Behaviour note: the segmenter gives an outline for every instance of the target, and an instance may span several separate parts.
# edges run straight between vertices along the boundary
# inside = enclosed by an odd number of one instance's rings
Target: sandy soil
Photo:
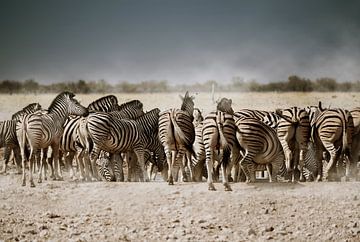
[[[164,182],[136,183],[109,183],[103,182],[85,183],[65,181],[47,181],[32,188],[20,186],[20,175],[11,174],[0,177],[0,239],[8,241],[26,240],[83,241],[118,241],[175,241],[261,241],[265,240],[282,241],[360,241],[360,182],[326,183],[281,183],[277,184],[259,183],[249,185],[241,183],[231,184],[233,192],[224,192],[222,184],[215,184],[218,190],[214,192],[207,191],[207,183],[176,183],[173,187]]]

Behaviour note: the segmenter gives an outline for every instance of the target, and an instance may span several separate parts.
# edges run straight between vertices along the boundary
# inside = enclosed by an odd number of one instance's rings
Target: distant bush
[[[326,77],[312,80],[294,75],[290,75],[287,81],[283,81],[266,83],[258,83],[256,80],[246,81],[239,77],[232,78],[231,82],[226,84],[219,83],[215,80],[210,80],[203,83],[184,84],[176,85],[169,85],[166,80],[158,81],[145,81],[137,83],[122,81],[114,85],[110,84],[104,80],[94,81],[88,81],[82,80],[65,82],[61,82],[49,84],[41,84],[31,79],[25,81],[7,80],[0,81],[0,93],[6,93],[10,94],[17,93],[56,93],[64,91],[70,91],[76,93],[113,93],[117,92],[124,93],[162,92],[182,92],[188,90],[195,92],[210,92],[214,85],[216,92],[226,92],[230,91],[243,92],[253,91],[258,92],[309,92],[313,91],[324,92],[330,92],[339,91],[344,92],[353,91],[360,92],[360,81],[352,82],[337,82],[335,79]]]

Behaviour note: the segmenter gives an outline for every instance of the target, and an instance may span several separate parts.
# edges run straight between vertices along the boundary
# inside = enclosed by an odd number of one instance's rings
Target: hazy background
[[[292,74],[308,78],[332,77],[339,82],[360,80],[360,1],[311,0],[301,1],[273,0],[226,1],[214,0],[149,0],[145,1],[129,0],[98,1],[92,0],[36,0],[32,1],[2,0],[0,4],[0,80],[20,80],[33,79],[44,84],[82,79],[87,80],[99,80],[103,79],[112,84],[124,81],[132,83],[150,80],[166,80],[172,84],[188,84],[213,80],[220,82],[228,82],[235,76],[248,80],[255,80],[260,83],[286,80]]]

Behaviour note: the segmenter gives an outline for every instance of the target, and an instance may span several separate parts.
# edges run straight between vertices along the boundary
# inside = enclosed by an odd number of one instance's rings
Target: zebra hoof
[[[30,187],[35,187],[35,185],[33,181],[30,182]]]
[[[26,182],[24,180],[22,183],[22,186],[26,186]]]
[[[169,185],[174,185],[174,182],[173,181],[169,181],[168,184]]]
[[[42,183],[42,179],[38,179],[38,183]]]
[[[211,191],[216,191],[216,190],[213,184],[209,184],[208,186],[208,190]]]
[[[229,184],[224,184],[225,188],[225,191],[232,191],[232,190]]]
[[[64,181],[63,177],[57,177],[56,180],[60,181]]]

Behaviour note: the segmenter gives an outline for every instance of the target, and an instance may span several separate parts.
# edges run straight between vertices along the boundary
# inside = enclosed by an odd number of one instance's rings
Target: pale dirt
[[[281,183],[277,184],[259,183],[249,185],[241,183],[231,184],[233,192],[225,192],[221,183],[215,184],[217,192],[208,191],[206,183],[176,183],[171,187],[165,182],[138,183],[72,182],[65,172],[65,181],[45,181],[41,184],[36,184],[36,188],[21,187],[21,175],[15,175],[13,167],[8,176],[0,175],[0,240],[13,241],[17,240],[26,241],[138,241],[262,241],[266,240],[281,241],[360,241],[360,182],[296,183]],[[278,94],[274,93],[269,96],[262,94],[235,94],[223,95],[233,98],[236,108],[260,108],[270,111],[276,107],[315,104],[320,98],[326,105],[341,106],[348,108],[360,106],[358,94],[316,94],[310,95]],[[9,118],[11,113],[31,102],[41,100],[43,107],[48,106],[54,95],[18,96],[13,100],[14,96],[0,96],[0,104],[11,102],[15,107],[10,109],[8,105],[1,105],[0,113],[4,115],[4,119]],[[132,96],[143,101],[146,109],[156,107],[165,108],[169,106],[176,107],[180,105],[176,94],[166,95],[162,98],[149,94],[145,96]],[[198,99],[205,110],[210,110],[210,94],[199,94]],[[78,95],[84,105],[102,95],[92,96]],[[120,101],[132,98],[128,95],[117,95]]]

